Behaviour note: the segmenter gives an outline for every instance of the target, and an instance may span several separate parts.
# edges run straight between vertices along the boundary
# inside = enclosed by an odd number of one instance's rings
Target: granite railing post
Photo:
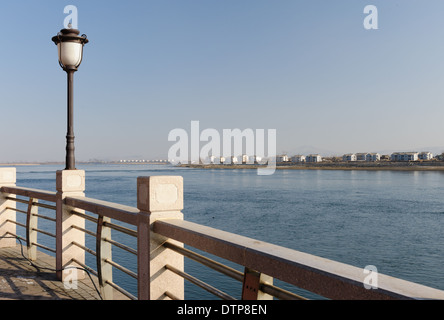
[[[106,281],[112,281],[113,275],[112,265],[106,261],[108,260],[112,260],[112,246],[110,242],[105,240],[106,239],[111,240],[111,228],[104,224],[111,222],[111,218],[107,217],[99,216],[97,225],[96,248],[96,256],[98,277],[101,293],[102,298],[105,300],[113,300],[113,288]]]
[[[85,219],[70,212],[75,209],[64,204],[64,198],[72,196],[84,196],[85,184],[85,171],[81,170],[59,170],[56,174],[56,187],[57,191],[56,210],[56,270],[57,278],[62,281],[69,280],[83,279],[85,276],[85,271],[72,268],[64,269],[69,266],[83,268],[72,260],[74,259],[81,263],[85,264],[85,250],[72,243],[75,242],[83,246],[85,245],[85,233],[73,227],[85,228]],[[83,213],[83,210],[76,209],[77,212]],[[75,272],[76,277],[73,279],[72,272]]]
[[[184,260],[183,256],[161,245],[168,240],[179,246],[183,246],[183,244],[159,235],[152,232],[153,223],[157,220],[168,219],[183,219],[183,215],[181,211],[183,208],[183,178],[179,176],[151,176],[137,178],[137,206],[140,211],[139,227],[138,230],[140,238],[138,242],[139,259],[141,263],[139,266],[139,277],[144,274],[149,274],[149,292],[144,295],[153,300],[167,299],[172,296],[180,299],[184,299],[184,279],[167,269],[165,265],[169,265],[179,270],[184,271]],[[143,260],[140,260],[140,254],[142,254]],[[150,239],[148,243],[145,239]]]
[[[33,204],[38,204],[38,199],[30,198],[29,200],[27,212],[27,220],[26,224],[27,226],[26,230],[27,248],[27,254],[29,260],[37,260],[37,246],[34,244],[37,243],[37,238],[38,216],[37,218],[38,210],[38,206]]]
[[[8,247],[12,247],[16,246],[16,239],[12,238],[15,233],[16,235],[16,224],[8,221],[16,222],[16,213],[14,209],[16,208],[16,202],[12,200],[7,199],[7,197],[15,198],[17,196],[8,194],[0,193],[0,248]],[[0,168],[0,187],[5,186],[16,186],[16,168],[10,167]]]

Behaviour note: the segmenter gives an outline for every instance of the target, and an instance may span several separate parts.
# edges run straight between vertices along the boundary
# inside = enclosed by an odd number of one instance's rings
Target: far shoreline
[[[444,161],[432,161],[410,162],[397,162],[386,161],[382,162],[328,162],[312,163],[294,164],[278,163],[276,166],[276,170],[343,170],[348,171],[353,170],[384,171],[444,171]],[[264,164],[179,164],[175,166],[177,167],[199,169],[230,169],[234,170],[239,169],[250,169],[269,168]],[[32,163],[21,162],[23,163],[0,163],[0,167],[31,166],[62,164],[58,162]],[[116,162],[102,162],[98,163],[90,162],[80,162],[77,164],[116,164]],[[161,163],[126,163],[127,165],[134,164],[159,164]],[[169,164],[165,162],[161,164]]]
[[[1,168],[2,167],[9,166],[13,167],[16,166],[33,166],[42,165],[39,163],[0,163]]]
[[[444,171],[444,163],[420,163],[416,164],[412,163],[394,163],[388,162],[383,164],[379,163],[366,164],[360,163],[355,164],[345,163],[321,163],[315,164],[293,165],[280,164],[276,165],[276,170],[349,170],[392,171]],[[179,164],[178,167],[201,169],[250,169],[267,168],[267,165],[249,164],[234,164],[236,165],[228,164]]]

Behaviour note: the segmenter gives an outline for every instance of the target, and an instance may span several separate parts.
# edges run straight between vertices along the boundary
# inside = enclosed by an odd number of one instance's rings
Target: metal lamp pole
[[[74,115],[73,107],[73,86],[74,74],[75,70],[67,70],[67,124],[66,147],[66,159],[65,163],[66,165],[65,170],[71,170],[75,169],[75,162],[74,131],[73,119]]]
[[[66,165],[65,170],[76,170],[75,166],[74,127],[73,122],[74,112],[73,110],[74,106],[73,91],[74,73],[81,63],[83,55],[83,47],[88,41],[86,35],[79,36],[79,30],[75,29],[71,29],[62,29],[57,35],[52,38],[52,41],[58,46],[59,63],[62,68],[67,74],[67,124],[66,147],[66,159],[65,163]]]

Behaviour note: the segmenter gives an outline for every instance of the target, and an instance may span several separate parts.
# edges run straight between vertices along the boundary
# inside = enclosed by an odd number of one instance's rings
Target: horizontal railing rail
[[[56,192],[54,192],[43,190],[29,188],[21,187],[2,186],[1,191],[4,193],[9,194],[13,194],[30,198],[32,198],[49,201],[50,202],[56,202]]]
[[[99,215],[104,216],[123,222],[133,225],[137,226],[138,221],[137,219],[139,211],[137,208],[132,207],[106,201],[99,200],[85,197],[66,197],[64,200],[66,205],[80,209]]]

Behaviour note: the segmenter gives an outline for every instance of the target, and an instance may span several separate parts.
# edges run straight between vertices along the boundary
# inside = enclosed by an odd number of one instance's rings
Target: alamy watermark
[[[374,29],[378,29],[378,10],[376,6],[374,5],[368,5],[364,7],[364,11],[363,12],[368,15],[364,18],[363,25],[365,29],[369,30]]]
[[[74,290],[78,288],[78,268],[74,266],[67,266],[67,267],[63,269],[63,279],[64,288],[67,289],[74,289]]]
[[[276,168],[276,129],[268,129],[266,134],[266,129],[258,129],[254,130],[250,128],[242,130],[238,129],[222,129],[222,136],[217,129],[209,128],[200,131],[200,125],[199,121],[191,121],[190,135],[185,129],[177,128],[170,131],[168,137],[168,141],[177,141],[170,148],[168,152],[168,158],[171,163],[176,164],[191,164],[229,163],[234,164],[240,162],[250,164],[256,163],[259,165],[257,171],[258,175],[270,175],[274,173]],[[207,142],[202,147],[201,142]],[[239,162],[238,157],[242,157]]]
[[[367,275],[364,279],[364,282],[363,282],[365,289],[378,289],[378,273],[377,268],[373,265],[367,265],[363,270],[364,274],[368,274]]]
[[[78,11],[76,6],[72,5],[68,5],[64,7],[64,14],[68,14],[65,18],[63,23],[63,27],[66,29],[78,29]]]

